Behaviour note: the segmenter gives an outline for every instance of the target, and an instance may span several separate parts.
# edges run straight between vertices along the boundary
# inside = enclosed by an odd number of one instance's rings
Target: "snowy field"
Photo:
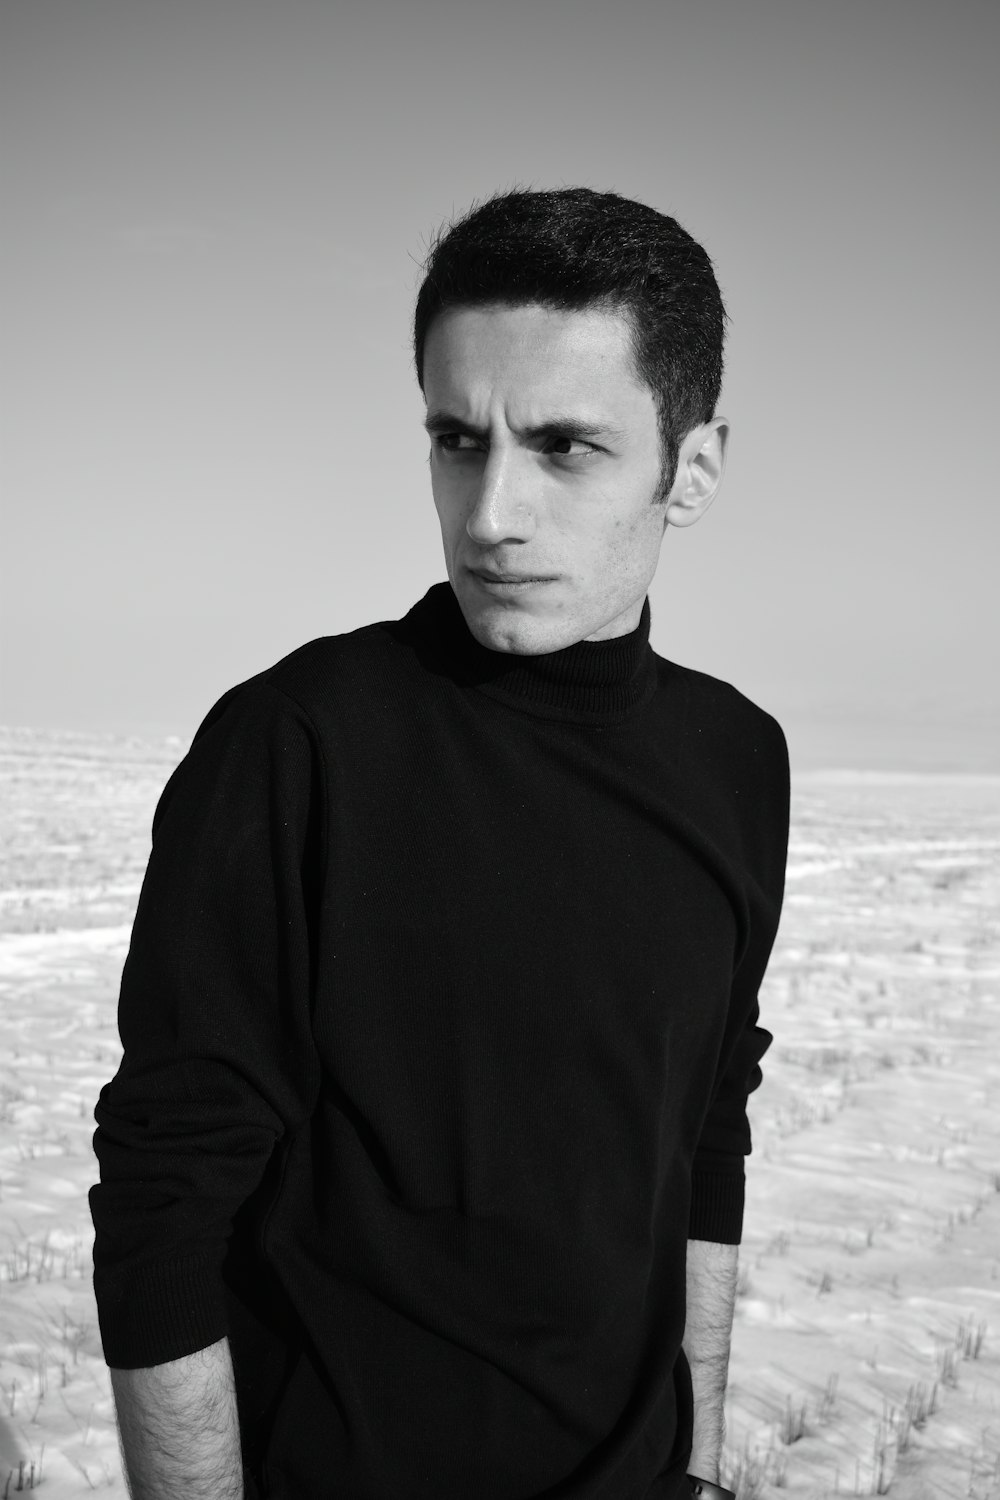
[[[776,1036],[753,1107],[754,1137],[729,1401],[728,1480],[744,1500],[760,1497],[891,1494],[898,1500],[996,1500],[1000,1495],[1000,778],[803,777],[796,786],[787,904],[781,935],[762,998],[764,1021]],[[85,1194],[95,1173],[90,1141],[94,1098],[117,1064],[116,990],[147,851],[151,809],[181,746],[0,730],[0,799],[13,810],[0,868],[0,1319],[0,1500],[35,1487],[49,1500],[124,1491],[90,1280],[91,1230]]]

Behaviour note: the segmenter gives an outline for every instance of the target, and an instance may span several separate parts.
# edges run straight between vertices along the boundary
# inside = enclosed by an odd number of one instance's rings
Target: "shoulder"
[[[318,638],[304,644],[243,684],[236,691],[262,691],[284,696],[308,712],[333,694],[340,693],[346,685],[391,671],[396,649],[395,621],[385,621],[371,624],[347,633]]]
[[[788,752],[784,734],[776,719],[729,683],[707,674],[660,660],[659,664],[671,688],[667,695],[674,721],[675,762],[685,796],[726,848],[739,851],[740,862],[763,887],[781,893],[788,834],[790,789]]]
[[[223,721],[232,728],[259,729],[276,721],[300,722],[306,729],[317,724],[332,701],[351,697],[351,686],[383,676],[393,652],[393,622],[378,622],[347,633],[317,638],[305,643],[261,671],[230,688],[214,704],[196,731],[195,742]]]
[[[658,658],[661,682],[670,684],[672,699],[683,699],[682,734],[688,751],[728,763],[732,769],[775,777],[788,784],[788,750],[783,730],[776,719],[729,682],[699,671]]]
[[[304,644],[270,666],[228,689],[218,698],[198,725],[188,750],[168,782],[160,810],[182,791],[189,796],[192,788],[211,787],[216,790],[237,783],[246,787],[258,782],[262,788],[279,780],[307,783],[313,779],[323,759],[323,709],[333,699],[343,702],[345,678],[366,676],[388,637],[388,626],[376,624],[343,635],[320,638]]]
[[[398,621],[380,621],[347,633],[313,639],[223,693],[205,714],[166,789],[167,798],[194,782],[257,784],[263,788],[285,779],[294,787],[325,781],[329,768],[359,739],[366,742],[374,734],[391,732],[421,687],[415,654]]]

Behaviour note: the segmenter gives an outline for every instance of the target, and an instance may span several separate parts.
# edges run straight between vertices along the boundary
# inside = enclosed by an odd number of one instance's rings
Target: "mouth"
[[[491,594],[507,595],[520,593],[555,581],[554,576],[528,573],[502,573],[486,568],[467,568],[467,572],[475,580],[477,584]]]

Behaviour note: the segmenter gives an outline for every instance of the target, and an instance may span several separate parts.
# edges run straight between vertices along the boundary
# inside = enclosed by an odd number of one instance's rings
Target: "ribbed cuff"
[[[174,1360],[213,1344],[226,1335],[228,1326],[224,1286],[216,1266],[205,1259],[146,1264],[95,1274],[95,1286],[101,1335],[106,1363],[113,1368],[130,1369],[143,1368]]]
[[[714,1173],[695,1170],[692,1176],[692,1191],[688,1238],[723,1244],[740,1244],[742,1233],[745,1193],[745,1178],[743,1173]]]

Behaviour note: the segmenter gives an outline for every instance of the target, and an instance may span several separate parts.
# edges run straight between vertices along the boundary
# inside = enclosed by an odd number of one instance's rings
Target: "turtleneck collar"
[[[646,599],[637,628],[628,634],[601,641],[582,641],[556,652],[539,655],[518,655],[494,651],[480,645],[469,631],[451,586],[445,583],[434,585],[404,620],[456,679],[516,708],[542,717],[594,725],[618,723],[647,701],[656,687],[655,657],[649,645],[650,609]]]

